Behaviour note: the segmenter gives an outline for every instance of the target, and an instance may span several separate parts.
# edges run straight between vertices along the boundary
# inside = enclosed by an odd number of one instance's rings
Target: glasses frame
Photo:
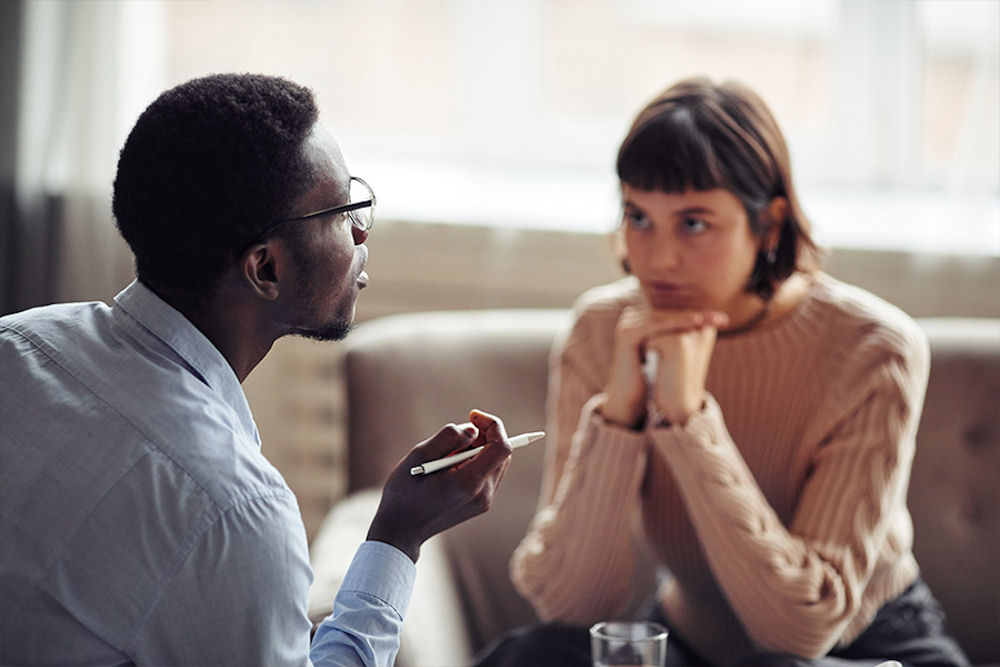
[[[259,234],[255,243],[266,237],[278,227],[286,223],[309,220],[323,216],[334,214],[347,213],[351,221],[353,228],[364,234],[369,233],[373,226],[374,220],[374,211],[376,203],[376,198],[373,190],[369,184],[361,178],[356,176],[351,176],[349,180],[358,182],[367,189],[370,197],[364,200],[318,210],[310,212],[301,216],[296,216],[279,220],[272,223]],[[366,207],[372,208],[369,224],[364,225],[353,212]]]
[[[361,231],[370,232],[374,222],[374,210],[376,202],[376,198],[373,190],[369,184],[361,178],[356,176],[351,176],[349,180],[359,182],[368,192],[370,196],[368,199],[343,205],[318,210],[299,216],[283,219],[275,223],[275,225],[290,222],[301,221],[332,214],[346,213],[350,214],[357,210],[368,207],[372,210],[369,224],[365,225],[354,215],[349,215],[353,225]]]

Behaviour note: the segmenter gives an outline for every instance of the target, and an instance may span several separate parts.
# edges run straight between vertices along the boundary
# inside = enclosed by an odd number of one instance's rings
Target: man
[[[112,308],[100,303],[50,305],[0,319],[0,664],[303,665],[392,664],[421,544],[429,537],[487,509],[509,461],[509,445],[500,419],[475,411],[464,426],[449,425],[410,452],[389,477],[375,518],[334,602],[334,613],[320,625],[310,648],[307,596],[311,577],[304,529],[292,491],[261,454],[259,437],[240,384],[281,336],[300,335],[326,340],[343,338],[351,327],[357,296],[368,280],[364,269],[375,198],[364,182],[350,176],[335,140],[319,122],[311,91],[285,80],[257,75],[213,75],[167,90],[142,114],[122,149],[112,202],[117,225],[135,254],[137,279],[117,296]],[[434,475],[410,477],[409,467],[478,444],[486,448],[469,462]]]

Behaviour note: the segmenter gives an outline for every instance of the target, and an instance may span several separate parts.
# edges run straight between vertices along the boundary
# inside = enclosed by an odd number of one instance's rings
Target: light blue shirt
[[[113,308],[101,303],[51,305],[0,319],[0,664],[303,665],[310,663],[308,589],[312,579],[305,533],[295,497],[280,474],[261,454],[259,436],[237,377],[220,352],[188,320],[137,281],[117,295]],[[392,664],[416,570],[406,555],[385,544],[370,542],[361,545],[329,617],[318,629],[310,655],[317,665]]]

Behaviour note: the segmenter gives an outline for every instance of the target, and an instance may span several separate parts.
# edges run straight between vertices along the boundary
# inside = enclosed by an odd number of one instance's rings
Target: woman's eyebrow
[[[688,216],[695,215],[714,214],[715,210],[713,208],[705,206],[692,206],[674,212],[674,216]]]

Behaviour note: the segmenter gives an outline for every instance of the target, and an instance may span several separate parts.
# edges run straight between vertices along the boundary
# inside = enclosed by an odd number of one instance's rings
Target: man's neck
[[[260,337],[253,317],[237,309],[217,308],[208,313],[201,311],[184,314],[215,346],[225,358],[241,383],[262,360],[270,350],[275,338]]]
[[[159,295],[194,325],[219,351],[227,361],[241,383],[268,353],[276,337],[268,336],[259,324],[255,311],[246,304],[241,304],[218,293],[207,301],[196,305],[177,302],[164,295]]]

